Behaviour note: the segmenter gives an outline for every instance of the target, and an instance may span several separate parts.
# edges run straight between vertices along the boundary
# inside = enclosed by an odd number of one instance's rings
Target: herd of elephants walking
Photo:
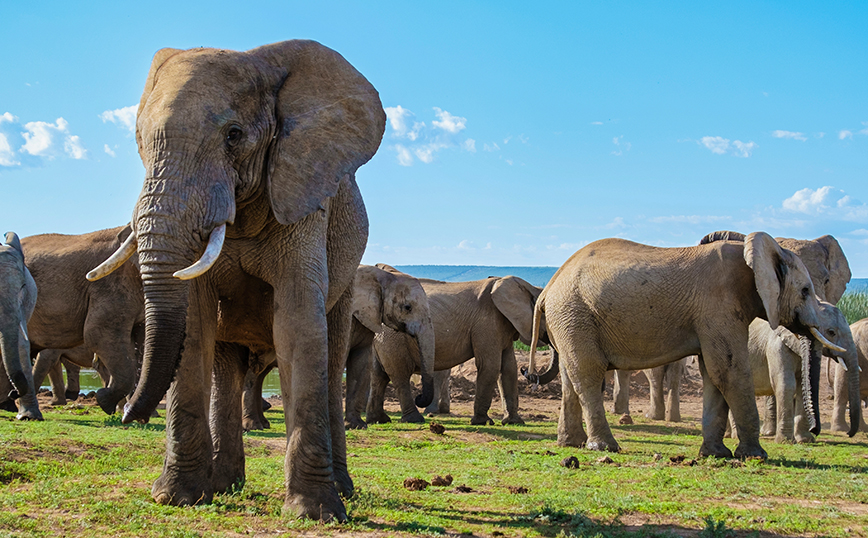
[[[644,369],[651,383],[651,418],[679,421],[677,389],[684,357],[697,356],[703,382],[702,455],[733,457],[723,440],[731,420],[738,438],[735,457],[767,457],[759,436],[775,434],[775,441],[810,441],[819,431],[819,364],[823,354],[836,361],[834,429],[854,435],[862,425],[861,402],[868,392],[858,373],[867,365],[868,319],[849,326],[836,305],[851,277],[847,259],[833,236],[813,240],[775,239],[764,233],[714,232],[690,248],[659,248],[608,238],[587,245],[567,260],[543,289],[512,276],[468,282],[443,282],[415,278],[386,265],[359,265],[367,242],[368,219],[354,173],[378,151],[387,120],[376,89],[340,55],[316,42],[295,39],[242,52],[204,48],[159,50],[154,57],[137,112],[136,141],[147,174],[128,225],[81,235],[44,234],[20,239],[10,231],[0,249],[0,337],[5,375],[0,376],[0,407],[23,419],[42,420],[35,391],[48,375],[55,405],[78,396],[77,368],[95,366],[105,384],[95,397],[109,415],[121,407],[122,422],[147,421],[166,397],[166,451],[163,469],[151,492],[158,503],[181,505],[211,502],[213,495],[245,483],[244,430],[268,427],[262,409],[262,377],[277,366],[286,421],[285,510],[300,517],[344,520],[354,485],[347,466],[345,430],[391,420],[382,407],[387,383],[393,383],[404,422],[424,422],[423,413],[449,412],[449,369],[473,358],[478,370],[471,424],[494,424],[488,413],[497,386],[504,408],[503,424],[521,424],[514,340],[530,345],[529,381],[545,383],[560,375],[562,394],[557,437],[560,445],[619,451],[605,416],[601,388],[607,370],[616,370],[616,413],[628,413],[628,371]],[[537,373],[535,351],[541,342],[554,348],[552,363]],[[758,395],[770,395],[761,427],[756,401]],[[415,395],[410,377],[421,373],[421,392]],[[663,405],[664,379],[670,381],[668,408]],[[69,386],[64,388],[61,365],[67,366]]]

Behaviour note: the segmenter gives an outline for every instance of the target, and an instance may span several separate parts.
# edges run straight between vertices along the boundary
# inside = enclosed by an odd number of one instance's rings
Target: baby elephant
[[[868,399],[868,375],[861,376],[857,390],[853,390],[852,379],[852,370],[849,362],[846,371],[840,363],[835,367],[833,412],[831,426],[831,431],[848,431],[847,425],[844,418],[848,402],[851,410],[851,417],[854,404],[853,394],[858,392],[858,400]],[[864,318],[850,325],[850,330],[855,343],[859,366],[858,370],[863,373],[868,369],[868,318]],[[862,417],[860,431],[868,431],[868,426]]]
[[[819,377],[819,353],[810,354],[811,343],[808,339],[800,338],[781,326],[773,331],[765,320],[757,319],[750,324],[749,349],[750,364],[756,396],[774,395],[777,402],[777,416],[770,419],[776,421],[775,442],[813,442],[815,437],[808,429],[804,396],[803,373],[807,367],[817,372],[811,376]],[[847,351],[842,352],[826,348],[822,349],[826,355],[836,357],[847,366],[850,377],[855,379],[858,385],[858,368],[855,345],[850,329],[842,313],[835,306],[820,300],[818,312],[821,330],[826,339]],[[859,406],[857,399],[855,407],[857,426]],[[819,423],[816,407],[814,413]]]

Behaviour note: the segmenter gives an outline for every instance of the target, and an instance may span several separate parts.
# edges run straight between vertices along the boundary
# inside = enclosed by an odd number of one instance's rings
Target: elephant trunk
[[[855,351],[855,345],[854,343],[845,355],[844,359],[847,365],[847,383],[849,394],[849,409],[850,427],[848,433],[848,437],[853,437],[858,431],[861,423],[860,376],[858,360],[858,356]]]
[[[30,384],[23,368],[19,348],[19,323],[18,304],[3,305],[2,312],[3,317],[6,321],[0,333],[0,350],[7,375],[13,386],[13,390],[9,393],[9,398],[13,400],[26,395],[30,392]]]
[[[527,366],[521,367],[521,372],[525,377],[529,383],[533,383],[542,385],[553,381],[559,373],[559,356],[557,351],[553,346],[551,346],[553,357],[548,369],[544,373],[538,374],[531,372]]]
[[[810,432],[815,435],[820,434],[819,397],[820,365],[822,350],[822,344],[818,340],[801,337],[802,353],[802,395],[804,408],[808,422]]]
[[[421,324],[419,329],[414,336],[420,351],[420,370],[422,381],[422,392],[415,399],[415,405],[423,409],[432,403],[434,396],[434,375],[435,343],[434,330],[430,318]]]

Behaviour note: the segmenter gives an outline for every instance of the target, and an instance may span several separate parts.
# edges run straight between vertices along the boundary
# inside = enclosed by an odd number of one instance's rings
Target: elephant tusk
[[[842,357],[837,357],[837,360],[840,365],[844,370],[845,372],[848,371],[848,367],[846,366],[845,362]]]
[[[217,259],[222,249],[226,231],[226,224],[224,223],[211,231],[208,244],[200,259],[192,265],[176,272],[172,276],[182,280],[187,280],[195,278],[205,273],[214,263]]]
[[[25,340],[29,341],[29,337],[25,326],[23,320],[19,325],[21,331],[25,339]]]
[[[120,247],[106,260],[96,268],[87,273],[86,278],[90,281],[96,281],[108,275],[117,269],[131,257],[136,252],[136,238],[135,233],[131,233]]]
[[[815,327],[811,327],[810,331],[814,337],[818,339],[825,347],[831,350],[839,352],[846,352],[847,350],[831,342],[824,337],[822,335]]]

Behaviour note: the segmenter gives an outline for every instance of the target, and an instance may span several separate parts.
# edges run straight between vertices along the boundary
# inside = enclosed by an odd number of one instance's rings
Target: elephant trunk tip
[[[11,381],[14,387],[13,391],[8,395],[13,400],[29,394],[29,384],[26,376],[24,372],[18,371],[11,376]]]
[[[414,402],[417,408],[426,408],[434,401],[434,394],[433,379],[429,378],[427,380],[423,380],[422,392],[416,396]]]
[[[153,410],[153,409],[148,410],[146,405],[139,404],[140,400],[135,399],[127,403],[124,407],[124,412],[121,420],[122,424],[128,424],[134,421],[144,424],[148,423]]]

